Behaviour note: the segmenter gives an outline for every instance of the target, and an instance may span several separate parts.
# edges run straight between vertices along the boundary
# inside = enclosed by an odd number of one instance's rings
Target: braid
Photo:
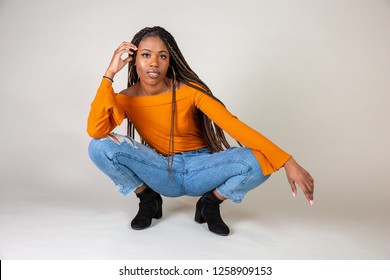
[[[172,92],[172,102],[171,125],[168,152],[168,162],[169,172],[171,174],[174,157],[174,134],[176,107],[176,82],[178,81],[191,87],[203,93],[208,95],[223,105],[224,105],[219,99],[214,96],[208,87],[189,66],[181,52],[173,36],[163,28],[158,26],[153,27],[147,27],[139,31],[132,40],[132,43],[138,47],[140,43],[144,38],[153,37],[159,37],[165,44],[170,54],[170,71],[167,72],[167,77],[173,79]],[[218,152],[230,147],[222,129],[210,120],[204,113],[197,109],[197,117],[206,142],[209,149],[214,152]],[[133,59],[129,64],[129,77],[127,87],[131,87],[138,82],[139,78],[134,66],[135,61]],[[128,128],[127,132],[128,136],[134,138],[135,134],[134,127],[130,120],[128,120]],[[146,144],[144,140],[142,138],[142,143]]]

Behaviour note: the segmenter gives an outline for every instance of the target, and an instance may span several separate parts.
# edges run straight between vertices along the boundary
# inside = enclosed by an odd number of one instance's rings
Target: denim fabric
[[[89,146],[89,155],[98,168],[111,178],[122,194],[127,195],[133,192],[138,187],[145,184],[162,195],[170,197],[176,197],[184,195],[193,196],[200,196],[216,187],[218,193],[239,204],[247,192],[262,184],[270,175],[264,176],[254,155],[247,147],[236,147],[217,153],[211,153],[207,148],[175,154],[171,177],[168,173],[168,163],[167,156],[163,156],[152,149],[128,137],[116,134],[112,134],[107,137],[98,139],[92,139]],[[112,135],[120,142],[113,141]]]

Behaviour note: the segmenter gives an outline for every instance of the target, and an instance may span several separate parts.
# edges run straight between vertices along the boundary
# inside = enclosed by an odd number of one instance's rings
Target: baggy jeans
[[[171,176],[168,171],[168,157],[160,154],[153,149],[140,143],[129,137],[113,133],[105,137],[92,139],[89,145],[89,154],[91,159],[101,171],[110,177],[123,195],[128,195],[132,193],[139,187],[145,184],[161,195],[169,197],[176,197],[185,195],[192,196],[201,196],[211,190],[215,189],[221,195],[236,203],[240,203],[248,191],[252,190],[267,180],[270,175],[264,176],[256,158],[249,148],[243,147],[234,147],[221,152],[213,153],[207,148],[174,154]]]

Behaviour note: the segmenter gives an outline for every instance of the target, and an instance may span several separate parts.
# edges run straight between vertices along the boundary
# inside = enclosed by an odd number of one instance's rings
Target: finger
[[[120,45],[120,47],[126,45],[131,45],[136,46],[130,42],[126,41],[123,41]]]
[[[312,186],[314,185],[314,178],[307,172],[306,171],[306,175],[308,182],[309,180]]]
[[[303,191],[309,203],[312,205],[314,201],[313,192],[313,191],[309,189],[307,185],[306,184],[303,188],[302,186],[302,191]]]
[[[125,63],[128,63],[132,61],[134,59],[132,58],[134,57],[130,56],[122,61]]]
[[[124,45],[116,49],[116,52],[119,52],[124,50],[131,51],[136,51],[137,49],[134,45],[134,47]]]
[[[314,192],[314,181],[310,181],[309,186],[310,184],[311,191]]]
[[[314,183],[311,183],[310,185],[311,189],[312,199],[315,199],[313,198],[314,196]]]
[[[312,200],[313,200],[312,197],[312,192],[308,186],[305,182],[304,180],[300,180],[299,182],[295,182],[297,183],[304,194],[306,198],[309,202]]]
[[[314,179],[310,176],[311,175],[307,173],[307,174],[303,180],[302,181],[303,184],[311,191],[315,190],[314,189]]]
[[[118,48],[118,49],[120,48],[124,48],[122,47],[129,49],[137,50],[138,49],[137,46],[129,42],[123,42]]]
[[[308,172],[307,174],[308,180],[313,183],[314,183],[314,179]]]
[[[289,179],[289,183],[291,187],[293,194],[294,198],[295,197],[297,193],[297,189],[295,184],[294,181],[290,180]]]
[[[131,45],[129,46],[125,45],[120,48],[121,49],[125,49],[131,51],[137,51],[138,49],[135,45]]]
[[[311,193],[307,191],[304,191],[305,196],[309,203],[312,204],[313,198]]]
[[[127,49],[121,49],[123,50],[119,50],[115,52],[115,56],[117,57],[121,57],[122,55],[127,53],[128,54],[132,56],[134,53],[134,52]]]
[[[303,183],[310,192],[313,192],[314,191],[314,187],[313,183],[309,180],[304,181]]]
[[[124,45],[122,46],[121,46],[115,50],[114,54],[122,54],[126,52],[130,52],[133,53],[138,50],[137,49],[134,45],[134,47],[131,47]]]

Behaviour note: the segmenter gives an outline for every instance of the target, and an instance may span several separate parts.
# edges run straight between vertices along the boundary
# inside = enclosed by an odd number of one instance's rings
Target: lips
[[[160,76],[160,72],[157,70],[149,70],[148,72],[147,70],[147,74],[150,78],[154,79],[156,79]]]

